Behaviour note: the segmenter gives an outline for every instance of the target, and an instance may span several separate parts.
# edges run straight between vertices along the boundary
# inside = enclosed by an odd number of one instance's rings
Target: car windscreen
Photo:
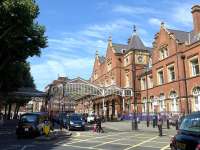
[[[77,115],[78,116],[72,116],[71,115],[70,120],[75,121],[82,121],[83,120],[82,117]]]
[[[185,117],[182,122],[180,128],[180,130],[190,131],[191,132],[200,133],[200,117],[199,115],[195,115],[193,116]]]
[[[23,115],[20,120],[20,122],[27,123],[32,123],[37,121],[37,115],[33,115],[29,114],[31,115]]]

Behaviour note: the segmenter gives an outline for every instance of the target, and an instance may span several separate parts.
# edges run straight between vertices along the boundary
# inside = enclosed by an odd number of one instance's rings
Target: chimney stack
[[[199,32],[200,34],[200,5],[195,5],[192,7],[192,11],[191,12],[193,16],[193,23],[194,29],[194,33],[196,36]]]

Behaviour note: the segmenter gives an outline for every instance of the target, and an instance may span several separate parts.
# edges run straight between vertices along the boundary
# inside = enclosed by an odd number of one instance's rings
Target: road
[[[87,131],[73,131],[71,137],[60,137],[54,140],[48,141],[38,141],[34,139],[22,139],[18,140],[15,135],[13,131],[8,131],[10,130],[4,131],[0,130],[1,135],[0,138],[0,149],[3,150],[46,150],[44,149],[53,150],[66,150],[64,149],[73,150],[89,149],[94,150],[169,150],[169,143],[171,135],[171,132],[166,132],[164,136],[159,137],[157,132],[145,131],[140,130],[136,132],[137,131],[117,131],[109,129],[105,129],[105,133],[95,133],[91,130]]]

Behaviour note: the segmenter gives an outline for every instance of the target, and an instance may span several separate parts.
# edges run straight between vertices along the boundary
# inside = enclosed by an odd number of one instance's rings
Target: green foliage
[[[17,62],[13,64],[8,64],[4,70],[2,71],[0,76],[5,80],[2,80],[2,87],[1,85],[0,89],[2,93],[7,93],[7,92],[16,90],[16,87],[30,87],[34,88],[35,87],[33,79],[30,73],[30,68],[29,64],[22,62]]]
[[[0,3],[0,21],[1,19],[0,26],[0,62],[1,66],[0,69],[5,66],[5,64],[9,62],[22,61],[26,60],[29,56],[40,55],[41,51],[41,47],[42,48],[46,47],[47,39],[44,35],[45,30],[44,26],[39,25],[36,20],[37,17],[39,13],[39,9],[34,0],[2,0]]]
[[[32,76],[31,77],[29,64],[25,63],[27,58],[35,55],[40,57],[41,52],[41,48],[45,48],[47,45],[47,37],[44,35],[45,31],[45,27],[38,24],[37,20],[36,20],[39,14],[39,8],[34,0],[0,0],[0,94],[4,93],[8,93],[16,90],[20,87],[35,87]]]

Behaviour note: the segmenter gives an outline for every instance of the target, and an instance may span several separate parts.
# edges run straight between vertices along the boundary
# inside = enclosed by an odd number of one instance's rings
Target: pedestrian
[[[96,130],[99,134],[101,132],[102,134],[103,130],[101,124],[101,118],[98,116],[96,120]]]
[[[158,125],[159,136],[162,136],[162,128],[163,120],[161,114],[159,112],[158,116],[158,120],[157,127]]]

